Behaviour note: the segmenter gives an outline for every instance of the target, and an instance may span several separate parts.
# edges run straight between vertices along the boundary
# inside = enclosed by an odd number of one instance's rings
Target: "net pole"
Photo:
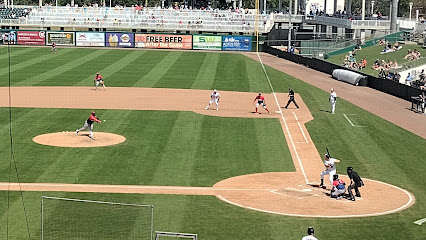
[[[256,0],[255,5],[255,28],[256,44],[256,52],[260,51],[259,50],[259,0]]]
[[[43,206],[44,196],[42,196],[41,203],[41,240],[43,240],[43,223],[44,217],[43,212],[44,214],[43,210]]]

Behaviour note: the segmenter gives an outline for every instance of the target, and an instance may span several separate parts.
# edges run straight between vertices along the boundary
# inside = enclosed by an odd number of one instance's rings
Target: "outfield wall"
[[[252,42],[253,36],[235,35],[220,35],[198,34],[177,34],[141,33],[119,32],[89,32],[67,31],[41,31],[1,30],[2,40],[0,44],[25,45],[50,45],[55,42],[57,46],[72,46],[95,47],[130,48],[165,49],[173,49],[190,50],[188,49],[203,50],[232,51],[252,51],[255,46]]]

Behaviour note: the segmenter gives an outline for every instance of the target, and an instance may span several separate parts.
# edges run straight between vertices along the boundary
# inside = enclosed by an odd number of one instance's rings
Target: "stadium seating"
[[[0,19],[19,19],[19,18],[27,16],[29,14],[29,10],[26,8],[9,8],[1,7],[0,10]]]
[[[147,8],[139,10],[133,7],[122,8],[96,7],[48,7],[34,8],[25,20],[25,23],[29,25],[50,26],[102,28],[141,28],[150,30],[167,31],[179,30],[184,31],[195,31],[236,32],[254,32],[255,28],[256,15],[252,13],[238,13],[227,10],[209,10],[169,9]],[[259,15],[259,31],[262,32],[266,31],[272,27],[270,21],[272,16],[268,15]]]

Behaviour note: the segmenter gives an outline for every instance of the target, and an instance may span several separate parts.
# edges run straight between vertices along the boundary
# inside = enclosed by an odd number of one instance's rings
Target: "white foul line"
[[[366,127],[368,126],[354,125],[351,121],[347,116],[348,115],[356,115],[354,114],[343,114],[345,117],[353,127]]]
[[[293,112],[292,112],[297,122],[300,129],[300,131],[301,131],[306,143],[310,143],[309,142],[301,126],[300,122],[299,122],[297,117],[295,113]]]
[[[422,223],[426,222],[426,218],[424,218],[419,220],[418,220],[412,223],[419,225],[422,225]]]
[[[351,121],[346,115],[347,114],[343,114],[345,117],[354,128],[355,126]]]
[[[305,181],[307,185],[309,181],[308,180],[304,169],[302,164],[294,142],[292,138],[287,124],[283,114],[275,92],[271,83],[268,75],[265,68],[261,58],[260,57],[259,52],[257,52],[257,55],[259,59],[264,72],[268,81],[270,87],[274,96],[276,103],[280,111],[280,114],[286,129],[286,131],[289,137],[292,147],[294,151],[299,164],[300,168],[305,180]]]

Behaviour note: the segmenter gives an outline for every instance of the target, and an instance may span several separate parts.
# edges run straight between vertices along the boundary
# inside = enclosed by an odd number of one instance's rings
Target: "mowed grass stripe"
[[[161,88],[180,88],[189,89],[192,85],[196,78],[199,71],[204,71],[200,68],[202,64],[207,53],[201,52],[203,53],[195,52],[189,52],[184,55],[181,55],[177,61],[170,67],[165,75],[159,80],[154,85],[154,87]]]
[[[129,87],[133,86],[136,81],[138,81],[141,75],[141,71],[144,66],[144,64],[147,60],[146,54],[147,56],[148,52],[146,51],[138,51],[139,53],[138,57],[121,68],[120,71],[116,72],[109,77],[112,79],[110,86],[114,86]],[[125,76],[127,77],[122,77]]]
[[[264,119],[267,121],[260,121],[255,124],[253,130],[256,134],[256,141],[258,142],[259,152],[260,153],[259,162],[260,163],[259,172],[264,172],[275,171],[276,166],[279,166],[282,171],[286,172],[295,171],[295,169],[289,149],[281,126],[279,122],[281,119]],[[268,158],[268,161],[263,161]]]
[[[193,89],[203,89],[207,87],[207,89],[213,89],[218,87],[214,86],[213,86],[217,68],[219,61],[220,54],[218,52],[217,54],[211,53],[213,54],[208,54],[206,55],[202,64],[199,70],[194,82],[191,87]]]
[[[31,58],[25,61],[21,62],[15,64],[13,60],[12,61],[11,72],[14,72],[28,67],[35,64],[46,61],[59,56],[64,55],[75,50],[76,49],[66,48],[68,49],[63,49],[60,53],[56,54],[46,54],[35,58]],[[8,67],[5,67],[0,69],[0,76],[3,75],[8,74],[9,70]]]
[[[179,186],[189,186],[193,180],[192,173],[193,175],[193,167],[196,161],[197,145],[191,143],[199,143],[202,125],[202,120],[204,116],[187,112],[180,112],[175,122],[166,145],[162,153],[162,157],[158,163],[152,184],[155,185],[164,184],[168,186],[178,185]],[[172,178],[164,179],[164,175],[173,176]]]
[[[128,51],[122,51],[128,53],[122,57],[111,63],[106,67],[104,69],[100,69],[98,70],[94,69],[94,73],[86,78],[77,83],[76,85],[81,86],[85,86],[93,84],[93,80],[96,73],[96,72],[100,72],[101,76],[105,79],[105,85],[109,87],[109,82],[114,84],[112,84],[114,87],[115,82],[119,81],[119,79],[113,79],[109,77],[118,72],[127,65],[131,63],[139,57],[144,52],[136,51]]]
[[[28,54],[34,51],[38,50],[38,48],[30,47],[32,48],[10,48],[10,57],[13,58],[23,54]],[[1,51],[3,52],[0,56],[0,59],[2,63],[2,65],[5,64],[7,65],[8,61],[2,61],[5,59],[9,58],[9,56],[8,52],[7,47],[3,47],[4,50],[7,50],[4,52],[5,51]]]
[[[46,76],[43,81],[38,82],[35,86],[54,86],[60,85],[64,86],[74,85],[75,83],[88,76],[95,76],[97,65],[100,63],[95,63],[104,58],[109,54],[111,50],[106,50],[102,49],[98,50],[94,49],[89,49],[90,52],[88,52],[82,55],[75,56],[74,60],[78,58],[82,61],[72,61],[76,64],[69,65],[69,67],[62,69],[49,76]]]
[[[215,80],[213,84],[215,86],[222,86],[218,89],[232,91],[238,88],[238,91],[247,92],[251,90],[249,84],[247,73],[246,60],[247,59],[240,55],[228,54],[221,54],[219,60],[219,64],[217,65],[216,74]]]
[[[152,67],[148,73],[147,73],[141,78],[132,86],[137,87],[153,87],[157,82],[163,78],[166,73],[179,58],[183,53],[184,52],[168,52],[166,56],[162,56],[161,61],[158,62],[158,57],[155,62],[158,63],[153,67]]]
[[[43,72],[43,73],[30,78],[28,78],[25,80],[15,84],[15,86],[20,86],[37,85],[42,82],[48,79],[54,79],[59,82],[62,81],[70,81],[66,79],[58,78],[57,76],[64,72],[68,71],[68,70],[77,68],[81,65],[85,64],[85,63],[93,60],[93,59],[105,54],[105,51],[96,51],[89,54],[85,55],[84,55],[72,61],[65,64],[59,66],[48,71]]]

